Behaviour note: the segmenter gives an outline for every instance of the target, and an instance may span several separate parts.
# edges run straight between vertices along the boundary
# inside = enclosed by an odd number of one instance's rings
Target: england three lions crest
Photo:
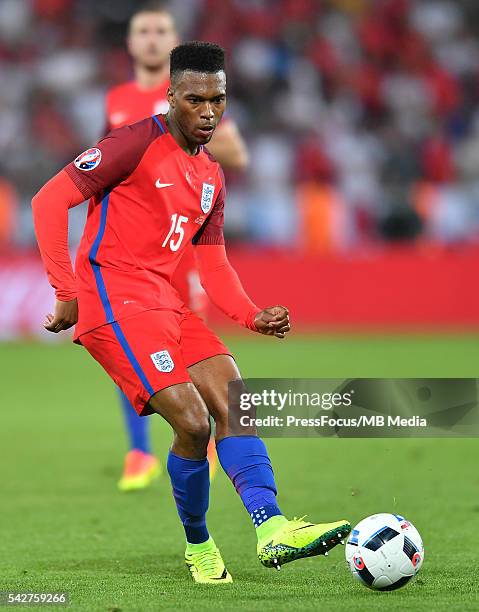
[[[215,185],[207,183],[203,183],[202,189],[201,202],[201,209],[205,214],[209,212],[213,204],[214,193],[215,191]]]
[[[151,358],[157,370],[167,373],[171,372],[174,368],[174,364],[173,360],[171,356],[167,350],[162,350],[164,351],[159,351],[150,355]]]

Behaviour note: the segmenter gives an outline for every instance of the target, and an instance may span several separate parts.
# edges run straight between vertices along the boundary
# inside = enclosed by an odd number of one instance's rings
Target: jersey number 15
[[[184,229],[181,224],[188,222],[188,217],[183,216],[175,213],[171,217],[171,226],[169,231],[161,247],[167,247],[169,242],[169,246],[172,251],[177,251],[179,248],[184,237]],[[175,237],[173,239],[172,237],[174,233]]]

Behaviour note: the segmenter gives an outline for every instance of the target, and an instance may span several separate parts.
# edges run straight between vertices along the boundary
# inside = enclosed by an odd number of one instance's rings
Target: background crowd
[[[251,150],[251,166],[245,175],[228,177],[227,229],[230,238],[319,252],[352,250],[383,241],[460,244],[479,240],[479,2],[466,0],[175,0],[166,4],[174,12],[182,38],[218,41],[228,53],[229,112],[237,121]],[[126,23],[136,3],[132,0],[0,0],[0,249],[29,247],[34,241],[29,202],[40,186],[64,165],[99,138],[104,128],[104,96],[107,88],[132,77],[124,42]],[[81,233],[83,211],[72,214],[72,241]]]

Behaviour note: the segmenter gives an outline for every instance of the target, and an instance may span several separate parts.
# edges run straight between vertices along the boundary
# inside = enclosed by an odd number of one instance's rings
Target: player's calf
[[[237,381],[241,377],[238,369],[233,359],[230,355],[221,354],[201,361],[188,368],[188,372],[191,378],[215,422],[216,439],[219,440],[225,437],[246,432],[242,431],[232,431],[230,427],[231,416],[229,404],[229,386],[232,381]]]
[[[196,582],[225,581],[223,575],[224,563],[218,575],[221,558],[214,544],[207,544],[212,542],[206,524],[206,515],[209,504],[209,492],[210,482],[208,461],[206,457],[206,450],[210,434],[209,414],[203,401],[194,386],[188,382],[167,388],[156,394],[150,399],[150,406],[170,423],[175,433],[174,443],[168,455],[167,467],[179,516],[184,528],[187,544],[187,561]]]

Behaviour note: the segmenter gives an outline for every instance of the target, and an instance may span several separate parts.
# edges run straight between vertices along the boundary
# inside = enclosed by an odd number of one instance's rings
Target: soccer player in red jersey
[[[168,111],[167,91],[169,86],[169,54],[178,43],[178,35],[173,15],[166,9],[164,3],[148,2],[139,7],[131,17],[128,28],[127,45],[129,53],[133,60],[134,79],[111,89],[106,96],[106,115],[107,133],[112,129],[132,124],[147,117]],[[131,491],[147,487],[160,473],[160,463],[151,450],[150,433],[151,419],[139,419],[124,393],[119,393],[130,444],[130,448],[125,458],[123,474],[118,484],[121,491]],[[243,171],[248,163],[247,149],[235,123],[228,117],[224,117],[208,143],[208,149],[225,170]],[[195,263],[192,245],[187,245],[172,278],[172,284],[190,309],[204,319],[206,315],[207,297],[201,285]],[[213,437],[207,447],[211,476],[215,474],[217,461]]]
[[[49,279],[56,292],[55,313],[46,316],[45,329],[57,333],[76,324],[74,341],[84,346],[125,393],[140,415],[156,413],[164,417],[175,431],[167,464],[177,508],[186,536],[185,560],[195,582],[213,584],[233,581],[206,526],[210,479],[206,450],[210,434],[210,414],[216,423],[216,446],[220,463],[235,487],[256,528],[258,557],[266,567],[277,567],[300,558],[329,552],[351,529],[348,521],[320,524],[286,519],[278,506],[273,471],[265,444],[255,435],[241,435],[235,424],[235,411],[228,412],[228,383],[240,380],[240,373],[228,349],[203,321],[186,307],[170,282],[175,266],[188,241],[194,244],[202,284],[211,300],[234,320],[253,331],[282,338],[291,330],[287,308],[280,306],[260,309],[248,298],[226,257],[223,233],[225,187],[221,167],[204,148],[222,116],[226,101],[226,81],[223,50],[215,44],[194,42],[178,46],[171,52],[169,111],[115,131],[83,153],[39,190],[32,203],[38,243]],[[91,197],[86,225],[73,273],[67,245],[69,208],[83,201]]]

